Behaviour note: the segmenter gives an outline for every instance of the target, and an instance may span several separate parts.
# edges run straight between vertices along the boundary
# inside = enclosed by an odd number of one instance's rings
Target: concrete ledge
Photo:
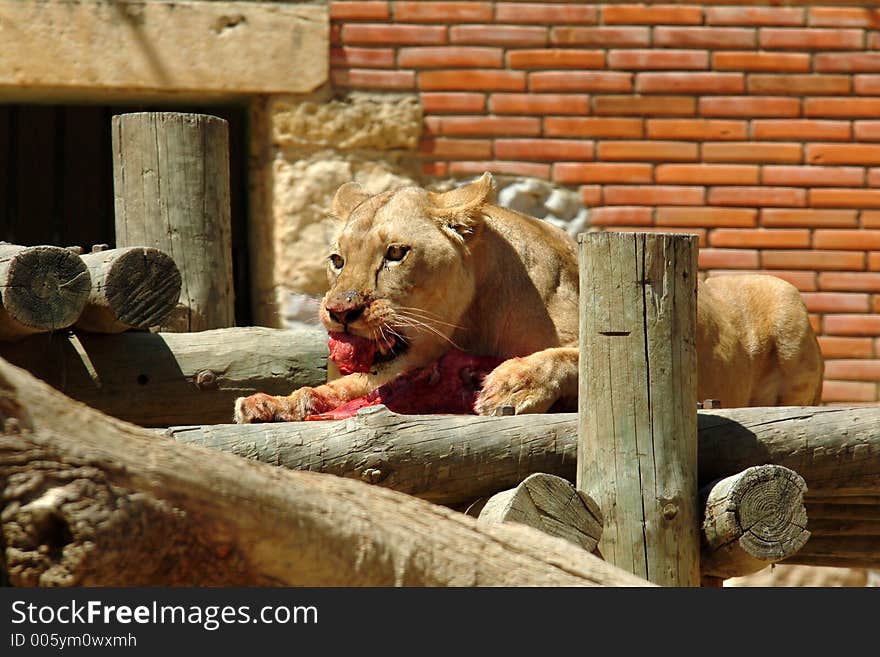
[[[0,0],[0,88],[11,87],[26,94],[46,90],[82,89],[110,92],[203,92],[209,94],[265,94],[310,92],[328,80],[329,17],[326,6],[273,3],[231,2],[100,0]]]

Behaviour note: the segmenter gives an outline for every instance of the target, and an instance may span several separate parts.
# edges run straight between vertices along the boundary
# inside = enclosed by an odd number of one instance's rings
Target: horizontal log
[[[0,243],[0,322],[0,340],[15,340],[36,333],[52,331],[70,326],[77,320],[86,304],[91,287],[88,269],[79,256],[64,248],[53,246],[37,246],[29,247]]]
[[[154,433],[109,417],[64,396],[23,371],[0,361],[0,530],[4,566],[14,586],[150,586],[154,585],[413,586],[640,586],[649,584],[562,540],[514,523],[483,527],[473,518],[399,493],[355,481],[314,473],[289,471],[225,454],[156,438]]]
[[[155,333],[134,331],[113,335],[78,332],[74,341],[58,334],[36,336],[14,343],[0,343],[0,357],[28,370],[65,394],[113,416],[144,426],[167,426],[175,424],[206,424],[231,422],[235,398],[261,392],[284,395],[299,387],[319,385],[326,380],[327,345],[325,332],[318,328],[281,330],[258,327],[245,327],[213,330],[196,333]]]
[[[810,535],[803,498],[806,487],[803,478],[790,469],[775,465],[762,465],[748,468],[742,472],[723,479],[705,488],[701,493],[706,499],[702,528],[703,540],[700,563],[701,575],[725,578],[747,575],[793,555],[804,546]]]
[[[98,251],[81,256],[91,275],[92,287],[86,306],[76,323],[76,327],[87,331],[105,333],[118,333],[134,328],[144,329],[160,324],[176,307],[180,295],[181,283],[181,274],[174,260],[165,252],[149,247],[130,247]]]

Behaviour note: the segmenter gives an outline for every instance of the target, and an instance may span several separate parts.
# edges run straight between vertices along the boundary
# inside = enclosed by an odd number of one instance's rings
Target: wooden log
[[[107,333],[119,333],[133,328],[144,329],[159,325],[175,308],[180,297],[181,283],[180,271],[172,258],[158,249],[147,247],[129,247],[116,249],[100,250],[81,256],[89,269],[92,285],[88,301],[85,308],[76,323],[77,328],[92,332]]]
[[[670,586],[700,586],[697,495],[697,404],[695,340],[696,320],[697,242],[693,235],[606,233],[588,233],[580,235],[580,311],[579,422],[577,488],[596,500],[606,520],[598,548],[606,560],[654,583]]]
[[[129,332],[115,335],[77,333],[72,341],[61,335],[35,336],[13,344],[0,344],[0,357],[26,369],[67,395],[116,417],[145,426],[167,426],[175,424],[212,424],[232,421],[234,401],[237,397],[261,392],[282,395],[302,386],[316,386],[326,381],[327,344],[325,332],[319,328],[282,330],[257,327],[242,327],[190,333]]]
[[[147,112],[113,116],[112,137],[117,247],[148,246],[168,253],[181,269],[182,283],[178,308],[160,325],[163,331],[199,331],[234,326],[234,321],[230,210],[228,126],[226,121],[214,116],[168,112]]]
[[[602,530],[602,518],[598,507],[594,501],[579,491],[567,480],[543,473],[536,473],[528,477],[516,488],[498,493],[487,500],[478,515],[481,523],[489,524],[507,522],[515,522],[539,529],[547,534],[567,540],[589,552],[596,550]]]
[[[76,321],[85,306],[91,286],[89,273],[85,265],[77,255],[63,248],[54,246],[37,246],[29,247],[0,243],[0,336],[0,340],[12,340],[36,333],[45,332],[68,327]]]
[[[702,526],[703,546],[701,557],[701,575],[723,578],[735,577],[753,573],[793,555],[804,546],[810,536],[807,526],[807,515],[803,501],[806,485],[802,477],[790,469],[780,466],[765,465],[751,467],[736,475],[722,479],[701,491],[701,498],[706,499],[704,518]]]
[[[569,543],[515,523],[481,527],[474,518],[399,493],[332,476],[284,470],[213,451],[159,439],[151,432],[108,417],[65,397],[24,372],[0,360],[0,523],[5,567],[14,586],[190,585],[379,586],[648,585]]]

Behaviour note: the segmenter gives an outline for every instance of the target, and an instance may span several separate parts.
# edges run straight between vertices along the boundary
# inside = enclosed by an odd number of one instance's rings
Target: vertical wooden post
[[[222,119],[207,115],[166,112],[115,115],[112,120],[116,240],[116,247],[141,246],[152,247],[171,255],[182,274],[179,306],[159,327],[165,331],[187,332],[234,326],[229,175],[228,124]]]
[[[605,519],[599,549],[604,559],[654,583],[669,586],[699,586],[699,524],[697,482],[697,414],[695,332],[696,316],[697,242],[693,235],[612,233],[585,233],[579,237],[580,263],[579,424],[577,488],[595,499]]]

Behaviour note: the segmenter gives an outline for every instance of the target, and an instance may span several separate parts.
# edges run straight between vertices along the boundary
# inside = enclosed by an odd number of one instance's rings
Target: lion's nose
[[[359,306],[341,307],[327,307],[328,313],[332,319],[340,324],[345,325],[354,321],[363,314],[366,305],[357,305]]]

